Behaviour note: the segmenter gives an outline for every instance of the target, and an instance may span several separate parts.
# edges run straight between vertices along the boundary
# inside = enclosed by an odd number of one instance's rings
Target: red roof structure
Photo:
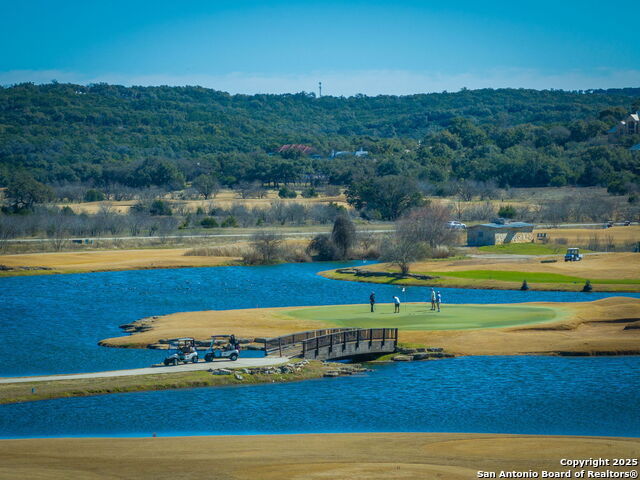
[[[310,154],[313,150],[313,148],[307,145],[299,144],[285,144],[287,145],[283,145],[276,151],[279,153],[286,152],[284,151],[296,150],[305,155]]]

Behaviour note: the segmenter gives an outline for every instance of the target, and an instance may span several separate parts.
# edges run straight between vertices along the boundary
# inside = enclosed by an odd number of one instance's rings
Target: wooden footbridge
[[[260,339],[264,344],[265,356],[282,356],[321,360],[337,360],[383,353],[389,353],[394,352],[398,341],[398,328],[373,328],[369,329],[351,328],[338,328],[307,331],[268,339]]]

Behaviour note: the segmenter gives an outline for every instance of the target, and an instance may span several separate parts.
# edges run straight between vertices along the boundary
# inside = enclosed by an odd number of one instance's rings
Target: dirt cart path
[[[272,366],[286,363],[289,359],[285,357],[265,357],[261,358],[241,358],[234,362],[229,360],[219,360],[212,362],[199,362],[195,364],[189,364],[165,367],[165,366],[123,370],[96,372],[92,373],[70,374],[39,376],[17,377],[10,377],[0,378],[0,384],[19,383],[39,381],[47,381],[112,377],[131,376],[170,373],[176,373],[214,369],[231,368],[243,368]]]

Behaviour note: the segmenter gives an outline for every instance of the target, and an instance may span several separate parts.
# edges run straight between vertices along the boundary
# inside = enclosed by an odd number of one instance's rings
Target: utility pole
[[[321,98],[322,94],[322,82],[319,82],[319,98]]]

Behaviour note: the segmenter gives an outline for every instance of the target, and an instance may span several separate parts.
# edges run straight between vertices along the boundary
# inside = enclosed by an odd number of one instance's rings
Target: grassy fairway
[[[442,274],[443,276],[459,278],[519,282],[526,279],[529,283],[577,283],[584,284],[586,278],[565,275],[553,273],[535,272],[505,271],[491,270],[466,270],[462,271],[453,271]],[[592,283],[597,284],[626,284],[631,285],[636,284],[640,284],[640,279],[591,279]]]
[[[551,245],[545,244],[523,243],[508,243],[510,244],[483,246],[478,248],[479,251],[487,253],[506,254],[535,255],[543,255],[564,254],[567,250],[566,246]],[[583,254],[587,252],[587,249],[582,249]]]
[[[523,305],[444,305],[440,312],[432,312],[428,304],[405,304],[401,306],[401,313],[393,314],[393,305],[389,304],[377,305],[375,313],[370,313],[368,305],[345,305],[305,308],[285,312],[285,314],[298,319],[319,321],[342,327],[374,328],[379,327],[395,327],[405,330],[460,330],[484,328],[510,327],[556,320],[562,316],[562,312],[554,308]]]

